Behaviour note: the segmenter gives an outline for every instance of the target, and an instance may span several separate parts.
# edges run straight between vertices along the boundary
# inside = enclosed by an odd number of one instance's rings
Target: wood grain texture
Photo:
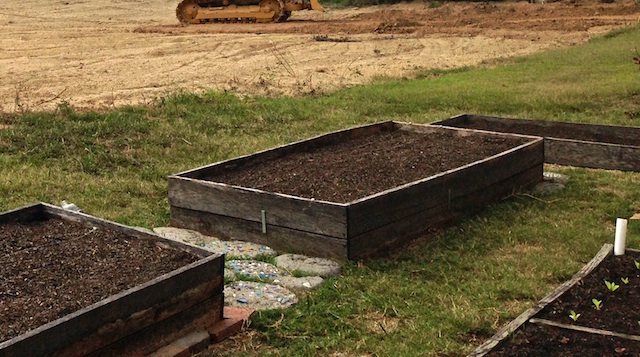
[[[176,207],[171,207],[171,226],[195,230],[205,234],[224,239],[230,239],[248,241],[268,246],[280,252],[305,254],[312,256],[329,258],[343,261],[347,259],[347,240],[318,234],[313,232],[301,231],[279,226],[267,226],[267,234],[262,233],[262,226],[260,222],[249,221],[227,216],[218,215],[206,212],[192,210]]]
[[[523,188],[528,187],[540,181],[544,164],[540,163],[536,166],[501,181],[457,197],[408,216],[401,217],[394,221],[370,231],[354,237],[350,237],[348,241],[349,259],[358,260],[372,257],[393,249],[412,240],[419,234],[431,228],[441,227],[456,221],[465,215],[476,213],[482,209],[488,204],[499,201],[503,198]]]
[[[219,294],[210,298],[177,313],[148,327],[115,342],[101,349],[88,354],[86,357],[104,357],[119,356],[132,357],[145,356],[154,352],[180,338],[192,332],[205,329],[222,320],[221,318],[224,306],[224,298],[223,294]]]
[[[171,176],[169,180],[169,202],[172,207],[176,207],[222,215],[260,223],[262,219],[261,214],[262,210],[266,211],[266,221],[269,226],[277,226],[316,233],[339,238],[346,238],[346,206],[342,204],[332,203],[267,192],[248,188],[235,187],[230,185],[176,176]]]

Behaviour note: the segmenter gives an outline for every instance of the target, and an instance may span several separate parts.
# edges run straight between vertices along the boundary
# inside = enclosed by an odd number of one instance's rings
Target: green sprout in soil
[[[613,292],[616,290],[621,286],[618,285],[614,283],[616,282],[610,282],[606,280],[605,279],[605,283],[608,289]]]
[[[593,300],[592,298],[592,302],[595,306],[596,310],[600,311],[602,307],[602,300],[599,300],[594,298]]]
[[[573,310],[570,310],[570,312],[569,316],[573,321],[577,321],[581,314],[577,313]],[[639,322],[640,324],[640,321]]]
[[[626,278],[621,278],[621,280],[625,285],[629,283],[629,279],[628,277]]]
[[[636,260],[634,260],[635,265],[637,269],[640,269],[640,262]]]

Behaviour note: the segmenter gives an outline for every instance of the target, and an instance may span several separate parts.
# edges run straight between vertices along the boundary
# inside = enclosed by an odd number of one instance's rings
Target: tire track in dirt
[[[410,77],[416,69],[452,68],[478,64],[492,59],[526,55],[531,53],[580,43],[603,31],[624,25],[638,17],[632,0],[617,0],[612,6],[595,0],[577,0],[540,5],[524,3],[447,3],[435,9],[419,3],[357,9],[329,10],[324,13],[296,11],[288,22],[275,24],[217,24],[181,27],[175,18],[176,0],[147,0],[125,1],[103,0],[65,0],[66,6],[61,2],[44,2],[33,0],[2,0],[0,14],[25,14],[20,17],[0,15],[0,65],[6,76],[0,76],[0,112],[24,109],[52,109],[57,103],[50,99],[63,92],[61,99],[79,108],[97,108],[148,102],[152,97],[177,91],[230,90],[239,94],[278,95],[294,95],[331,91],[356,84],[366,83],[379,76]],[[347,39],[351,42],[340,42],[335,39]]]

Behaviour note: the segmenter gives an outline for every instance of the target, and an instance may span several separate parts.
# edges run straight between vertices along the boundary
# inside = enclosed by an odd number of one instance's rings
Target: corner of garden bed
[[[532,307],[504,326],[467,357],[486,357],[559,355],[588,357],[597,356],[640,356],[640,329],[637,316],[632,307],[623,304],[633,304],[637,299],[634,287],[640,284],[640,274],[636,273],[640,251],[627,249],[625,255],[613,255],[613,244],[605,244],[595,256],[576,274]],[[626,315],[630,320],[623,324]]]
[[[84,213],[70,211],[45,203],[37,203],[0,214],[0,226],[4,226],[2,238],[9,238],[10,232],[15,232],[17,239],[3,239],[9,254],[3,255],[5,275],[29,273],[30,286],[48,286],[47,293],[42,296],[52,302],[60,301],[63,305],[56,306],[51,315],[28,322],[21,322],[19,313],[7,322],[11,329],[7,339],[0,343],[0,355],[10,357],[55,355],[66,356],[130,356],[147,355],[172,342],[201,330],[214,328],[216,338],[232,333],[239,323],[235,317],[223,318],[224,256],[165,238],[143,230],[100,219]],[[62,269],[72,271],[71,277],[56,285],[39,281],[40,275],[13,263],[29,258],[56,276],[66,276]],[[114,281],[129,273],[120,262],[135,262],[139,268],[129,275],[143,277],[132,281],[114,284],[100,274],[106,266],[99,263],[115,264],[118,272],[112,276]],[[6,294],[2,297],[7,304],[20,303],[23,296],[30,301],[36,292],[29,293],[20,285],[14,285],[14,294]],[[87,301],[82,305],[67,306],[62,294],[72,294],[72,301]],[[65,254],[65,260],[79,258],[78,262],[57,260],[48,262],[45,257],[55,258],[60,254]],[[48,291],[63,285],[65,290],[50,298]],[[155,259],[160,270],[146,267]],[[25,299],[29,311],[39,312],[37,306],[29,307]],[[101,286],[111,286],[108,290],[100,291]],[[81,275],[74,273],[75,269],[83,269]],[[152,254],[168,258],[159,260]],[[138,246],[147,248],[138,251]]]

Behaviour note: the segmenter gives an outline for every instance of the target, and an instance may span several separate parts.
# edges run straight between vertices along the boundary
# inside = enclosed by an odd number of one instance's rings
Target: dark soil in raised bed
[[[598,335],[553,327],[540,325],[529,325],[516,333],[510,338],[497,346],[485,357],[605,357],[628,356],[640,356],[640,342],[610,336]]]
[[[635,335],[640,335],[640,270],[636,268],[634,260],[640,260],[640,255],[636,252],[627,251],[625,255],[619,256],[609,256],[588,275],[582,279],[579,283],[570,289],[542,310],[536,317],[560,322],[568,324],[572,324]],[[610,291],[605,284],[605,280],[618,284],[619,288],[615,291]],[[571,310],[582,315],[575,322],[568,316]],[[594,298],[602,301],[601,311],[596,310],[592,300]],[[624,284],[620,279],[629,278],[628,284]]]
[[[56,219],[25,223],[5,223],[0,226],[0,342],[7,340],[111,296],[198,260],[197,256],[178,250],[160,247],[154,241],[130,237],[123,233],[101,228],[94,228],[78,223]]]
[[[464,136],[457,135],[455,130],[424,134],[401,130],[360,137],[340,143],[317,148],[311,151],[294,153],[280,158],[264,162],[257,162],[239,169],[215,175],[205,179],[217,182],[327,201],[345,203],[444,172],[490,157],[523,144],[532,140],[526,138],[507,136],[470,135]]]

